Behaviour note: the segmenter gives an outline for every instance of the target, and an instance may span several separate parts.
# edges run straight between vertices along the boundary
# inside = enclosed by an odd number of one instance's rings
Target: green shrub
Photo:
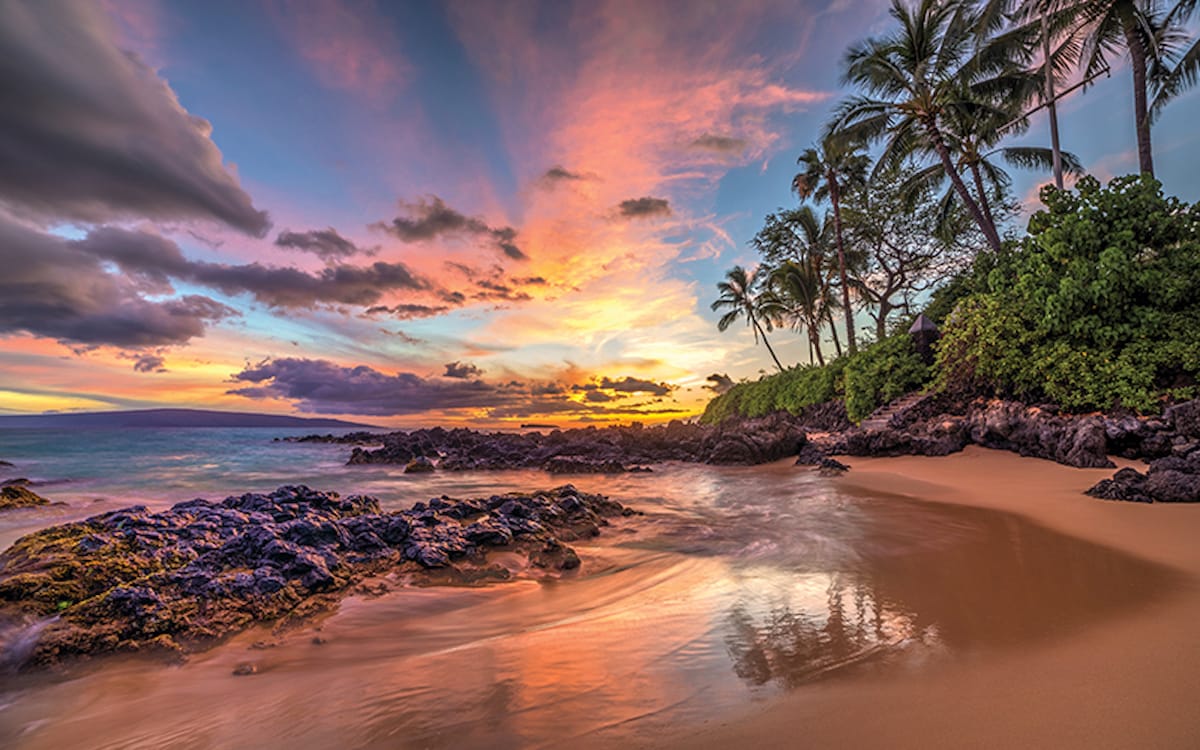
[[[922,386],[929,380],[931,371],[920,359],[907,333],[890,337],[849,357],[838,358],[824,366],[798,366],[780,373],[764,376],[755,381],[738,383],[725,393],[712,399],[700,419],[702,423],[716,424],[732,416],[755,417],[779,411],[797,414],[807,407],[844,397],[851,420],[859,421],[880,405]]]
[[[846,362],[844,374],[844,388],[847,413],[852,421],[859,422],[880,406],[923,386],[930,380],[931,370],[921,359],[909,335],[904,333],[892,336],[857,353]]]
[[[1163,196],[1159,183],[1148,176],[1115,178],[1106,189],[1090,176],[1079,181],[1076,192],[1045,190],[1042,197],[1048,208],[1030,219],[1029,235],[1012,255],[991,263],[985,288],[961,299],[943,330],[937,365],[943,386],[982,385],[1028,400],[1050,400],[1069,410],[1083,411],[1123,406],[1144,411],[1156,411],[1163,396],[1179,398],[1193,396],[1200,369],[1200,209]]]
[[[833,400],[839,396],[843,361],[837,360],[825,367],[797,366],[776,374],[763,376],[756,381],[737,383],[727,392],[712,399],[700,419],[702,423],[716,424],[731,416],[756,417],[779,411],[798,413],[808,406]]]

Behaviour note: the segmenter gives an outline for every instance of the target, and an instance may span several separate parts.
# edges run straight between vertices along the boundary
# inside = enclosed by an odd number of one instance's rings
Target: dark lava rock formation
[[[1185,457],[1170,456],[1152,461],[1145,475],[1132,468],[1121,469],[1110,479],[1103,480],[1088,490],[1086,494],[1103,499],[1139,502],[1200,502],[1200,451],[1194,451]]]
[[[822,440],[818,447],[823,453],[873,456],[890,455],[947,455],[972,444],[1050,460],[1078,468],[1113,468],[1109,455],[1150,460],[1169,457],[1184,458],[1200,450],[1200,400],[1171,407],[1160,418],[1145,418],[1132,415],[1062,415],[1049,408],[996,399],[977,399],[960,403],[945,395],[933,395],[892,418],[886,427],[879,429],[854,428]]]
[[[16,482],[6,482],[0,489],[0,510],[16,508],[37,506],[49,504],[48,500],[28,489],[20,479]]]
[[[334,605],[361,577],[394,572],[416,583],[462,583],[509,578],[510,569],[488,562],[487,551],[496,548],[518,552],[547,575],[579,567],[579,556],[565,543],[597,535],[610,517],[634,513],[606,497],[581,493],[568,485],[549,491],[463,500],[437,498],[404,511],[384,514],[375,498],[315,491],[303,486],[284,486],[269,494],[248,494],[218,502],[196,499],[155,514],[141,505],[46,529],[23,537],[0,556],[0,624],[37,623],[44,625],[31,651],[6,658],[28,666],[47,665],[78,656],[149,649],[183,653],[260,622],[298,619]]]
[[[645,469],[646,464],[675,461],[715,464],[758,464],[796,455],[806,439],[801,419],[781,413],[753,419],[728,420],[720,425],[701,425],[673,421],[665,426],[645,427],[639,425],[516,434],[438,428],[383,434],[355,433],[341,437],[309,436],[296,440],[307,442],[332,442],[354,445],[348,464],[406,464],[422,458],[438,459],[437,468],[444,471],[478,470],[541,469],[557,474],[578,473],[612,473]]]

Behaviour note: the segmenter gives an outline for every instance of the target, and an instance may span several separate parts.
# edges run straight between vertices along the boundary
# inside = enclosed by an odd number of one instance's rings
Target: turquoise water
[[[281,484],[339,479],[346,474],[344,464],[351,448],[341,445],[277,442],[273,438],[309,434],[312,430],[267,428],[167,428],[97,429],[0,429],[0,458],[15,464],[11,467],[0,467],[0,476],[29,477],[46,497],[73,502],[118,496],[140,502],[178,501],[204,495],[272,489]]]
[[[391,507],[402,507],[446,493],[457,497],[554,486],[571,481],[581,486],[632,490],[636,497],[653,485],[652,475],[557,477],[535,470],[419,474],[405,475],[403,465],[345,465],[353,446],[337,444],[288,442],[275,439],[312,434],[312,429],[246,428],[141,428],[137,429],[0,429],[0,458],[15,465],[0,468],[0,480],[25,476],[40,495],[72,505],[141,503],[155,508],[198,497],[217,499],[236,493],[269,491],[286,484],[306,484],[317,489],[374,495]],[[665,474],[673,474],[683,467],[666,467]]]

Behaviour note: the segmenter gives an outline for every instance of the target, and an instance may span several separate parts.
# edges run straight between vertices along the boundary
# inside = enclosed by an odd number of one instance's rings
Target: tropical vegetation
[[[1146,0],[892,0],[890,29],[856,44],[844,55],[843,80],[854,90],[838,104],[813,146],[801,152],[792,187],[801,204],[770,213],[750,243],[760,256],[756,269],[733,268],[718,286],[721,331],[743,317],[774,362],[779,373],[736,385],[710,402],[704,420],[803,408],[840,398],[855,421],[905,392],[921,388],[968,388],[1057,404],[1067,410],[1127,408],[1151,412],[1165,400],[1195,394],[1200,372],[1200,209],[1165,196],[1154,178],[1150,126],[1166,105],[1200,78],[1200,43],[1187,33],[1198,2]],[[1085,174],[1087,165],[1058,144],[1054,93],[1084,88],[1120,54],[1128,59],[1133,77],[1139,176],[1116,179],[1107,188]],[[1076,179],[1076,190],[1043,189],[1044,210],[1033,217],[1024,237],[1007,228],[1016,211],[1008,168],[1065,172]],[[944,331],[935,362],[920,358],[905,330],[923,307]],[[808,361],[786,367],[767,340],[768,331],[795,331],[807,343]],[[1028,130],[1030,113],[1051,108],[1052,142],[1049,148],[1012,145],[1011,138]]]

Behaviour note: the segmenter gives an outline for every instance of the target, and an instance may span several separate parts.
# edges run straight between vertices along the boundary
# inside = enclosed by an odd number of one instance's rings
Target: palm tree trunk
[[[854,355],[857,350],[853,319],[853,312],[850,304],[849,287],[847,278],[840,207],[840,197],[838,185],[836,179],[828,178],[830,190],[830,197],[833,209],[835,228],[835,235],[839,266],[839,270],[842,292],[849,354]]]
[[[945,172],[959,196],[976,222],[980,227],[989,245],[994,252],[999,252],[1001,248],[1000,238],[994,226],[989,222],[979,206],[970,193],[958,172],[955,168],[948,149],[935,122],[930,118],[923,122],[927,132],[942,162]]]
[[[762,336],[763,342],[780,372],[783,372],[785,368],[783,367],[770,344],[765,332],[755,317],[751,316],[751,321],[758,333]]]
[[[1153,177],[1154,173],[1149,121],[1147,107],[1147,69],[1146,52],[1139,34],[1131,21],[1127,21],[1124,25],[1127,46],[1130,54],[1133,82],[1137,142],[1140,171]]]
[[[811,349],[815,350],[817,362],[822,367],[826,364],[820,346],[819,331],[819,327],[810,324],[808,327],[809,340]],[[817,321],[812,321],[819,323],[819,318]],[[812,359],[810,354],[810,361]]]
[[[825,317],[830,326],[833,341],[837,357],[841,357],[843,353],[833,317],[831,308],[827,307],[825,309]]]
[[[1058,124],[1053,71],[1051,64],[1051,52],[1047,18],[1044,11],[1041,21],[1041,39],[1044,62],[1044,100],[1047,105],[1051,135],[1052,161],[1053,172],[1056,188],[1060,190],[1064,189],[1063,169]]]
[[[987,220],[992,227],[993,231],[997,231],[994,218],[992,214],[979,168],[978,163],[972,161],[970,168],[979,199],[979,203],[982,211]]]

